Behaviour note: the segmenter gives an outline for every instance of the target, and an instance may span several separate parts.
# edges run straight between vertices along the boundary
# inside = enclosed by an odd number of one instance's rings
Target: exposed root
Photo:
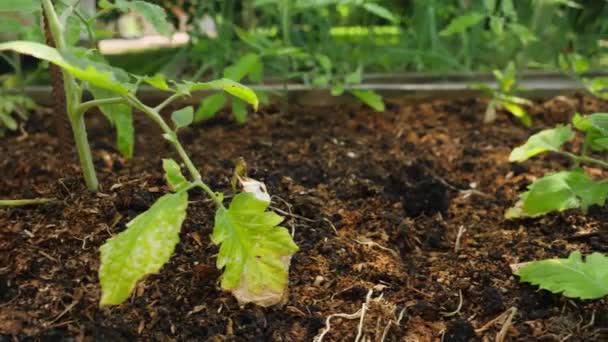
[[[352,239],[356,242],[362,245],[368,245],[366,246],[376,247],[382,250],[387,251],[397,258],[399,258],[399,254],[394,250],[387,247],[381,245],[375,242],[370,240],[366,241],[362,241],[354,239]]]
[[[348,319],[359,319],[358,331],[356,337],[355,342],[358,342],[362,335],[365,312],[367,311],[373,290],[369,290],[366,296],[366,300],[362,306],[359,310],[352,314],[338,313],[329,315],[326,320],[325,327],[321,333],[313,338],[313,342],[322,342],[325,336],[331,329],[331,318],[338,317]]]
[[[452,312],[441,312],[441,315],[445,317],[450,317],[458,314],[462,308],[464,300],[462,292],[462,290],[459,290],[459,302],[458,306],[456,310]]]
[[[495,318],[485,324],[481,328],[474,330],[477,334],[481,333],[487,330],[491,327],[496,323],[502,324],[501,330],[499,332],[496,336],[495,341],[498,342],[504,342],[508,332],[508,329],[511,327],[513,318],[518,311],[516,307],[511,307],[501,314]]]
[[[460,249],[460,244],[462,236],[466,230],[467,229],[463,226],[465,225],[461,225],[458,230],[454,247],[454,252],[457,253]]]

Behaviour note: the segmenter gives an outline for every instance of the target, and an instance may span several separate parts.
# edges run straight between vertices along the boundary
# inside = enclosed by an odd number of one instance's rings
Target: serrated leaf
[[[101,264],[99,270],[99,277],[101,285],[101,296],[100,305],[118,305],[128,299],[137,282],[147,275],[157,272],[170,258],[179,240],[179,233],[186,214],[188,202],[188,196],[186,190],[179,193],[165,195],[158,199],[152,207],[127,224],[127,229],[110,239],[100,248],[101,254]]]
[[[172,113],[171,118],[177,129],[189,126],[193,122],[194,116],[193,106],[189,106],[180,109]]]
[[[221,281],[222,289],[230,290],[241,304],[252,302],[262,306],[270,306],[281,302],[285,296],[288,280],[289,259],[298,249],[286,228],[276,226],[284,219],[272,211],[267,211],[269,203],[258,199],[252,193],[240,193],[234,197],[228,209],[221,207],[216,211],[214,231],[211,238],[214,243],[220,246],[217,262],[218,269],[224,269]]]
[[[448,36],[463,32],[467,29],[477,24],[486,17],[484,14],[478,13],[473,12],[473,13],[468,14],[457,17],[450,22],[448,26],[439,33],[440,36]]]
[[[172,91],[171,87],[169,86],[165,77],[161,74],[157,74],[155,75],[150,77],[150,76],[143,77],[142,80],[153,87],[164,91]]]
[[[581,208],[584,210],[593,205],[603,205],[608,197],[608,183],[606,182],[592,180],[583,170],[578,169],[573,171],[564,171],[550,175],[544,177],[535,181],[528,187],[528,191],[520,194],[520,201],[515,207],[508,210],[505,214],[506,218],[529,217],[533,217],[543,215],[551,212],[577,208]]]
[[[23,54],[29,55],[39,59],[45,60],[57,65],[71,74],[80,79],[100,88],[109,90],[122,95],[126,94],[133,89],[129,83],[126,74],[122,74],[118,69],[96,63],[89,60],[77,57],[66,53],[62,54],[57,50],[44,44],[26,41],[11,41],[13,42],[0,43],[0,51],[11,50]]]
[[[201,103],[194,116],[194,121],[197,122],[207,120],[213,117],[225,106],[226,100],[226,95],[222,93],[217,93],[204,98]]]
[[[350,91],[354,96],[367,105],[376,111],[381,112],[385,110],[385,106],[383,100],[381,96],[375,92],[371,90],[364,90],[354,89]]]
[[[168,183],[174,192],[178,192],[188,187],[189,183],[182,173],[179,165],[172,159],[163,159],[163,169],[165,173],[165,177]]]
[[[518,269],[516,273],[520,278],[520,282],[528,282],[554,293],[562,293],[565,297],[585,299],[594,299],[601,298],[608,295],[608,257],[599,253],[593,253],[589,255],[583,260],[580,252],[576,251],[571,253],[567,259],[550,259],[532,262]]]
[[[509,162],[521,162],[539,154],[549,151],[558,151],[563,144],[574,137],[576,135],[569,126],[559,126],[552,129],[547,129],[533,135],[532,135],[524,145],[517,147],[512,151],[509,157]]]
[[[134,131],[132,111],[132,107],[124,104],[113,104],[100,106],[99,108],[116,130],[116,143],[118,151],[126,158],[132,158],[134,151]],[[102,99],[116,97],[110,91],[94,87],[89,87],[89,90],[95,99]]]
[[[207,82],[198,82],[198,83],[186,81],[177,85],[179,91],[181,92],[188,93],[192,91],[207,90],[222,90],[248,103],[254,107],[254,110],[257,110],[259,103],[258,99],[254,91],[240,83],[224,78]]]

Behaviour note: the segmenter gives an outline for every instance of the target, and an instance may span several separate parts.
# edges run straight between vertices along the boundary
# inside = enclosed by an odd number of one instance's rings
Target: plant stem
[[[172,143],[189,172],[194,181],[195,184],[203,189],[211,199],[215,202],[218,207],[223,207],[222,201],[202,180],[202,176],[194,164],[181,144],[176,134],[168,125],[157,110],[144,104],[132,94],[125,95],[125,100],[134,107],[140,110],[155,122],[157,123],[164,133],[165,138]]]
[[[556,153],[571,158],[575,163],[575,165],[579,165],[580,163],[593,164],[598,165],[604,168],[608,169],[608,162],[607,162],[590,157],[586,156],[579,156],[569,152],[561,151],[556,151]]]
[[[105,105],[122,104],[126,102],[122,97],[115,97],[113,98],[109,98],[92,100],[85,102],[81,103],[76,106],[75,113],[76,115],[81,116],[85,114],[89,110],[94,107],[97,107]]]
[[[87,187],[90,191],[94,192],[98,190],[98,182],[93,162],[85,125],[84,117],[81,115],[74,118],[70,116],[70,122],[73,132],[83,175]]]
[[[180,93],[176,93],[174,94],[173,94],[164,101],[154,108],[155,111],[159,112],[172,102],[177,99],[185,95]]]
[[[33,199],[29,199],[7,200],[0,200],[0,207],[5,206],[23,206],[30,205],[43,204],[51,202],[53,202],[56,200],[53,198],[35,198]]]

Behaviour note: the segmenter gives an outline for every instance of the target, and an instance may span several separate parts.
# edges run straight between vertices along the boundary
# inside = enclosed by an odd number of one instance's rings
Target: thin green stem
[[[43,204],[56,201],[56,199],[52,198],[36,198],[32,199],[28,199],[8,200],[0,200],[0,207],[5,206],[12,206],[10,207],[21,206],[32,205]]]
[[[51,0],[42,0],[42,5],[44,9],[45,14],[48,20],[49,28],[50,30],[57,48],[62,49],[66,47],[65,39],[64,34],[64,29],[55,10]]]
[[[223,207],[222,201],[202,180],[202,176],[183,147],[178,138],[176,133],[172,130],[164,120],[158,111],[154,108],[149,107],[144,104],[132,94],[125,95],[125,100],[134,107],[140,110],[155,122],[157,123],[164,133],[165,138],[172,143],[189,172],[194,181],[193,183],[203,189],[216,204],[219,207]]]
[[[556,151],[556,153],[570,158],[574,161],[575,165],[578,165],[582,163],[591,164],[597,165],[602,167],[608,169],[608,162],[607,162],[590,157],[586,156],[579,156],[569,152],[563,151]]]
[[[81,116],[94,107],[98,107],[107,105],[120,104],[126,103],[125,99],[121,97],[113,97],[105,99],[100,99],[83,102],[76,106],[75,113],[77,116]]]
[[[70,117],[70,121],[73,132],[77,150],[83,175],[87,187],[90,191],[95,192],[98,190],[98,181],[95,170],[87,135],[86,128],[83,115],[78,117]]]
[[[179,98],[184,96],[184,94],[180,93],[174,93],[157,106],[155,107],[154,108],[155,111],[160,113],[163,109],[175,100]]]

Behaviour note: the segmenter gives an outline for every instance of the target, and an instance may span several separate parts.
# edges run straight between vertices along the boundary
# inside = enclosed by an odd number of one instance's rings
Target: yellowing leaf
[[[221,283],[222,288],[230,290],[241,304],[251,302],[263,306],[268,306],[280,303],[285,297],[288,280],[288,273],[290,258],[299,249],[285,228],[276,226],[284,219],[272,211],[266,211],[270,203],[258,199],[251,193],[240,193],[234,197],[228,209],[221,207],[216,211],[215,224],[211,240],[220,247],[217,263],[218,270],[224,268]]]
[[[137,282],[145,276],[158,271],[170,258],[179,239],[179,234],[182,223],[185,219],[188,202],[188,196],[186,190],[178,193],[165,195],[158,199],[152,207],[127,224],[127,229],[107,241],[101,248],[101,264],[99,270],[99,275],[102,291],[100,305],[117,305],[128,299]]]
[[[514,162],[521,162],[541,153],[548,151],[557,151],[567,141],[573,138],[575,134],[569,126],[559,126],[552,129],[547,129],[531,136],[525,144],[514,149],[509,156],[509,161]]]
[[[520,275],[520,282],[528,282],[554,293],[563,293],[564,296],[572,298],[589,299],[596,299],[608,295],[608,257],[599,253],[594,253],[587,256],[584,262],[580,252],[576,251],[571,253],[567,259],[550,259],[532,262],[525,265],[517,270],[515,274]]]

